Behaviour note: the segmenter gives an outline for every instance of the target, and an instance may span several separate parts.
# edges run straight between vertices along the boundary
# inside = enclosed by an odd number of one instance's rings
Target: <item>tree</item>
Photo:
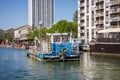
[[[14,38],[14,36],[12,35],[9,34],[11,33],[5,33],[5,40],[9,40],[7,41],[12,42]]]
[[[49,29],[48,29],[44,27],[42,27],[42,28],[38,30],[39,29],[30,31],[29,32],[27,35],[28,38],[30,39],[34,39],[36,37],[43,39],[47,37],[46,34],[47,33],[56,33],[54,32],[63,33],[67,33],[72,31],[73,35],[73,37],[77,38],[77,31],[78,33],[77,28],[77,22],[69,22],[65,20],[62,20],[60,21],[55,24]]]
[[[78,21],[78,10],[76,10],[73,16],[73,21],[76,22]]]
[[[72,33],[75,38],[79,37],[78,36],[78,23],[76,22],[72,22]]]
[[[5,40],[4,39],[5,34],[4,30],[0,29],[0,43]]]
[[[65,20],[62,20],[58,22],[52,26],[53,27],[49,29],[48,32],[52,33],[50,32],[55,33],[56,32],[61,33],[68,32],[69,27],[68,29],[69,26],[67,24],[69,23]]]
[[[48,32],[51,33],[57,32],[60,33],[65,33],[66,32],[67,33],[72,31],[74,37],[77,37],[77,22],[69,22],[65,20],[62,20],[58,22],[52,26],[53,27],[49,29]]]
[[[43,28],[34,30],[30,30],[29,32],[26,36],[28,37],[26,38],[33,39],[36,37],[41,38],[46,38],[47,29],[44,27]]]
[[[37,37],[39,34],[39,30],[30,30],[28,34],[25,36],[30,39],[34,39],[36,35]]]
[[[4,32],[5,36],[4,34],[4,40],[8,40],[8,42],[13,42],[14,38],[14,30],[15,29],[11,28],[5,31]]]
[[[43,39],[47,37],[46,32],[47,34],[47,28],[43,27],[39,30],[39,38],[42,38]]]

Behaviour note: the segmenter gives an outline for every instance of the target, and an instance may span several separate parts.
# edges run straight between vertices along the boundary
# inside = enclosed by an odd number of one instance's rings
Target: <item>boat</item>
[[[98,31],[96,40],[92,40],[90,44],[90,51],[93,52],[108,53],[115,53],[119,54],[120,52],[120,28],[110,28],[108,29],[103,30],[99,31]]]
[[[47,33],[47,39],[41,40],[36,37],[34,41],[34,46],[30,46],[29,50],[27,54],[28,57],[31,57],[41,61],[73,61],[80,60],[80,56],[81,52],[79,50],[79,44],[76,44],[76,42],[73,43],[72,37],[72,33]]]

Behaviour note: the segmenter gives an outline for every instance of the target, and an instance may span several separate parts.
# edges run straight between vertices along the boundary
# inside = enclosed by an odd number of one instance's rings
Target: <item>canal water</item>
[[[27,58],[26,55],[27,51],[26,50],[22,50],[9,48],[4,48],[0,47],[0,80],[120,80],[120,56],[108,55],[95,55],[95,54],[90,56],[90,54],[88,53],[84,53],[81,55],[81,59],[80,61],[68,62],[41,62],[30,59],[32,58]]]

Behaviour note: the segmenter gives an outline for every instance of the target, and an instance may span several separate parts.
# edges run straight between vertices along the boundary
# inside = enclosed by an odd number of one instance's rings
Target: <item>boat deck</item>
[[[41,59],[37,56],[36,55],[28,54],[27,53],[27,57],[29,57],[35,60],[37,60],[41,62],[61,62],[74,61],[80,61],[80,58],[79,57],[71,58],[62,59],[57,57],[52,56],[51,58]],[[54,57],[54,58],[53,59],[53,57]]]

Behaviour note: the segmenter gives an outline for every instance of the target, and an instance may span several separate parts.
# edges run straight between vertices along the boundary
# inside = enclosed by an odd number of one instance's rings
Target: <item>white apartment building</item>
[[[40,24],[45,27],[50,28],[54,22],[54,0],[28,0],[28,24],[30,25],[38,28],[40,25]]]
[[[96,35],[97,31],[109,28],[120,28],[120,0],[78,0],[78,38],[82,40],[85,44],[89,43],[92,39],[96,38]]]

